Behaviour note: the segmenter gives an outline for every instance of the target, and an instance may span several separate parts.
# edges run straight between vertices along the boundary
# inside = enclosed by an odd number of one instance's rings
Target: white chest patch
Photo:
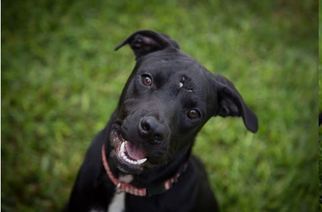
[[[115,192],[115,193],[111,202],[108,208],[107,212],[121,212],[125,211],[125,192]]]
[[[114,195],[108,208],[107,212],[124,212],[125,210],[125,192],[120,192],[116,191]],[[123,182],[129,183],[133,180],[133,176],[131,175],[126,175],[125,176],[121,176],[120,175],[119,180]]]

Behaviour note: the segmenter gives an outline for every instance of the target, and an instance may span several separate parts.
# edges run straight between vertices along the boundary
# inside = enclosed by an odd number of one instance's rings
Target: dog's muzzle
[[[121,134],[116,130],[112,130],[110,137],[112,143],[114,147],[115,155],[118,162],[124,166],[128,167],[131,169],[137,170],[141,170],[143,165],[147,160],[146,154],[144,149],[139,147],[135,145],[123,138]]]

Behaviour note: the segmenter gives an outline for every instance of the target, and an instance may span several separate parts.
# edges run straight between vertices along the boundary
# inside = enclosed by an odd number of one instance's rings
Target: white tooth
[[[122,142],[121,145],[120,150],[121,154],[124,153],[125,149],[125,142]]]
[[[126,158],[126,160],[127,162],[132,164],[132,161],[128,158]]]
[[[148,158],[144,158],[139,160],[133,160],[128,157],[125,153],[126,149],[125,144],[126,146],[127,142],[126,140],[123,140],[120,147],[119,154],[118,152],[119,157],[120,157],[127,162],[131,164],[138,165],[140,165],[144,163],[147,159]]]
[[[126,146],[128,142],[125,140],[123,140],[124,146],[124,151],[127,151]]]
[[[137,162],[137,164],[143,164],[147,159],[148,158],[144,158],[142,159],[141,159],[135,162]]]

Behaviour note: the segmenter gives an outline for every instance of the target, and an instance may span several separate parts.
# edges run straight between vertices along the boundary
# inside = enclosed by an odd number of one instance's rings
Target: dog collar
[[[104,168],[109,178],[116,187],[118,192],[124,192],[137,196],[151,196],[153,195],[162,193],[170,189],[178,180],[182,173],[186,170],[187,166],[187,163],[184,164],[174,176],[161,183],[158,185],[156,185],[144,188],[138,188],[134,186],[129,183],[124,182],[116,178],[113,174],[110,168],[106,157],[106,153],[105,144],[103,144],[101,151],[101,155]]]

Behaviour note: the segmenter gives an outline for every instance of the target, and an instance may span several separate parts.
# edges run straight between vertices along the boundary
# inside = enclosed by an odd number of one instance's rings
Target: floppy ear
[[[244,124],[248,130],[254,133],[258,130],[258,122],[257,117],[248,107],[245,103],[242,97],[232,83],[227,79],[219,75],[215,75],[215,85],[217,90],[218,106],[216,114],[224,117],[229,116],[237,116],[242,117]]]
[[[134,33],[116,47],[115,50],[117,50],[127,44],[129,44],[133,51],[137,59],[143,56],[152,52],[164,49],[168,47],[172,47],[178,49],[179,49],[179,45],[169,37],[166,35],[156,32],[148,30],[142,30]]]

